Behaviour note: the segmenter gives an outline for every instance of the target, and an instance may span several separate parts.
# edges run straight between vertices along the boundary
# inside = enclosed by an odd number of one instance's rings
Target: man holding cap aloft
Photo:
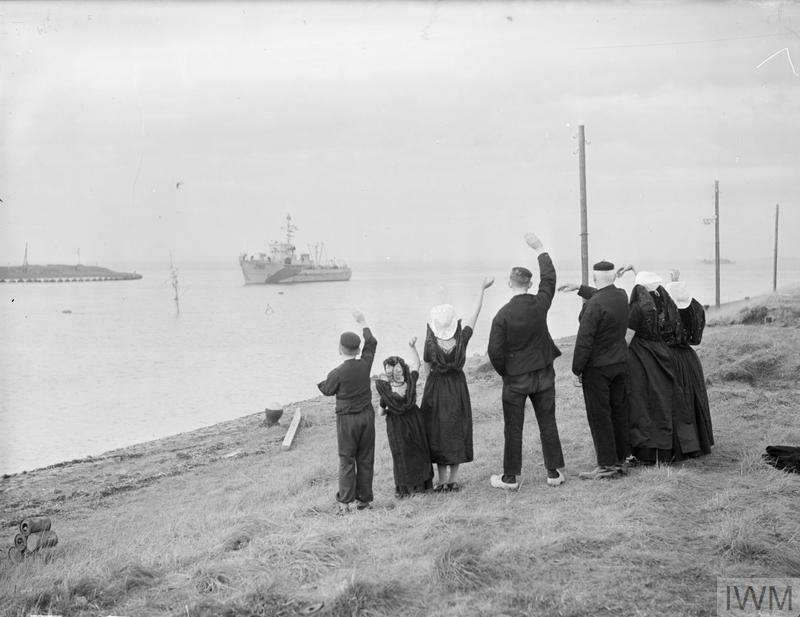
[[[503,379],[502,401],[504,418],[504,448],[503,475],[491,475],[491,485],[496,488],[516,490],[520,484],[517,477],[521,474],[523,425],[526,400],[530,397],[539,427],[544,461],[547,472],[547,483],[552,486],[559,486],[566,480],[559,469],[565,465],[555,415],[555,376],[553,362],[561,353],[551,338],[547,325],[547,315],[555,292],[556,272],[549,254],[543,248],[542,242],[531,232],[525,236],[526,243],[538,253],[540,276],[538,293],[530,295],[532,272],[525,267],[513,267],[508,281],[514,297],[498,311],[492,323],[488,348],[489,359],[497,372]]]

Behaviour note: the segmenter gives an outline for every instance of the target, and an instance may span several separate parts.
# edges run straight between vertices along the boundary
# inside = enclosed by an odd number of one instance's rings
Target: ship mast
[[[292,223],[291,214],[287,213],[286,220],[287,221],[286,226],[286,240],[287,244],[291,245],[294,233],[294,232],[298,230],[298,227]]]

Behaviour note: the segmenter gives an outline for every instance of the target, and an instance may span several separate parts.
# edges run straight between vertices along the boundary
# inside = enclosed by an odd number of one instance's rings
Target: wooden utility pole
[[[718,309],[720,305],[720,242],[719,219],[719,181],[715,179],[715,213],[714,217],[715,227],[715,305]]]
[[[581,276],[583,285],[588,285],[588,244],[587,211],[586,176],[585,163],[585,142],[584,125],[579,125],[578,133],[579,147],[579,165],[580,187],[581,235]]]
[[[777,275],[778,253],[778,246],[779,204],[776,204],[775,213],[775,226],[774,249],[773,272],[773,291],[776,291],[777,287]]]

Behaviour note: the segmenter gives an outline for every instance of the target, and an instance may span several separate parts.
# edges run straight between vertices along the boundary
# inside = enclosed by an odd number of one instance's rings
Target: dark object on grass
[[[276,425],[283,414],[283,408],[280,404],[276,403],[270,403],[265,409],[265,426],[270,427]]]
[[[37,517],[33,518],[25,519],[20,523],[20,532],[26,537],[33,533],[50,530],[51,526],[51,520],[47,517]]]
[[[14,546],[19,550],[25,550],[27,543],[26,536],[20,533],[17,533],[14,538]]]
[[[780,445],[781,446],[766,446],[766,452],[763,456],[764,460],[769,464],[779,469],[790,472],[796,473],[800,473],[800,447]]]

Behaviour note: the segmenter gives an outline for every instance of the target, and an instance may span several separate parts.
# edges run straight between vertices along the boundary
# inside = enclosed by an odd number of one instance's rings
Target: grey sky
[[[0,263],[19,263],[27,241],[32,262],[75,262],[78,247],[84,263],[116,264],[156,260],[232,260],[241,252],[265,250],[290,211],[299,227],[298,246],[324,240],[329,255],[353,261],[372,259],[505,258],[524,230],[536,230],[554,253],[579,258],[577,126],[586,125],[590,255],[615,259],[713,256],[713,227],[701,225],[713,212],[713,181],[721,181],[722,256],[741,258],[771,256],[774,207],[780,201],[782,254],[799,255],[792,242],[800,228],[800,76],[800,5],[779,3],[415,3],[16,3],[0,4]]]

